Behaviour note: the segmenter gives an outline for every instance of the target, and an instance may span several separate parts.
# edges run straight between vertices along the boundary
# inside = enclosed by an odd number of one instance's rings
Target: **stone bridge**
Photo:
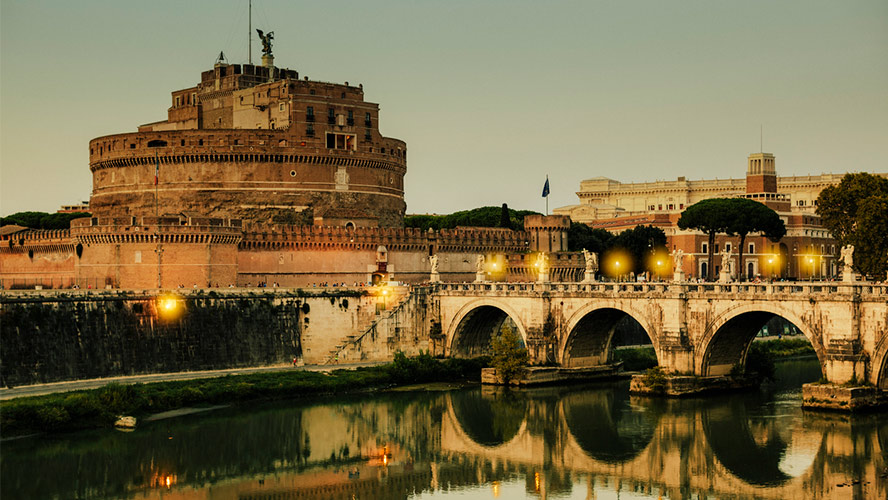
[[[433,317],[439,318],[442,333],[433,341],[432,350],[451,356],[473,356],[485,350],[493,334],[508,324],[521,335],[534,363],[553,362],[566,367],[590,366],[608,363],[614,331],[621,321],[636,321],[650,337],[660,366],[672,373],[701,376],[727,375],[736,367],[745,367],[746,353],[758,331],[776,315],[794,324],[813,345],[825,378],[832,383],[867,382],[888,390],[888,286],[868,283],[786,282],[766,284],[740,283],[531,283],[439,283],[432,293]]]

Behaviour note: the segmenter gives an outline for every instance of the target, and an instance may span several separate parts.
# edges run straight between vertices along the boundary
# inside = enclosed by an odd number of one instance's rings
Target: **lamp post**
[[[813,255],[808,257],[808,261],[811,267],[810,281],[813,282],[814,280],[815,268],[814,263],[815,265],[815,260],[813,256]]]

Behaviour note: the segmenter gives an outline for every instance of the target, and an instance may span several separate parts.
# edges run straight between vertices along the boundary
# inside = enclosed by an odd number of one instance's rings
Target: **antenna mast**
[[[251,6],[252,4],[252,0],[248,0],[248,12],[249,10],[248,17],[248,64],[252,64],[252,51],[251,47],[252,37],[252,25],[251,16],[252,10]]]

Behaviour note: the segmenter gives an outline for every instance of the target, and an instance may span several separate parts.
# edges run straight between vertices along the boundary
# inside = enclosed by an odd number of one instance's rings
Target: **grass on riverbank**
[[[436,359],[426,354],[409,358],[398,352],[393,362],[385,365],[329,372],[292,371],[238,375],[196,380],[127,385],[113,384],[97,389],[14,399],[0,403],[0,428],[4,437],[35,432],[56,432],[111,426],[118,415],[141,416],[188,406],[238,403],[256,400],[283,399],[322,394],[340,394],[399,385],[432,382],[479,380],[481,368],[487,365],[487,359]]]

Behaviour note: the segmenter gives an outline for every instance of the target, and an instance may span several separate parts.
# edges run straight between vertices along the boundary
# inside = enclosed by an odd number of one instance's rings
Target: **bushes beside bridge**
[[[436,359],[426,354],[410,359],[399,352],[392,363],[378,366],[335,370],[329,373],[300,370],[225,376],[216,378],[128,385],[112,384],[96,389],[13,399],[0,403],[0,430],[4,436],[17,435],[33,432],[56,432],[93,428],[110,427],[118,415],[142,416],[183,407],[241,403],[249,401],[283,399],[384,389],[398,385],[435,382],[480,381],[481,368],[487,365],[487,359]]]

